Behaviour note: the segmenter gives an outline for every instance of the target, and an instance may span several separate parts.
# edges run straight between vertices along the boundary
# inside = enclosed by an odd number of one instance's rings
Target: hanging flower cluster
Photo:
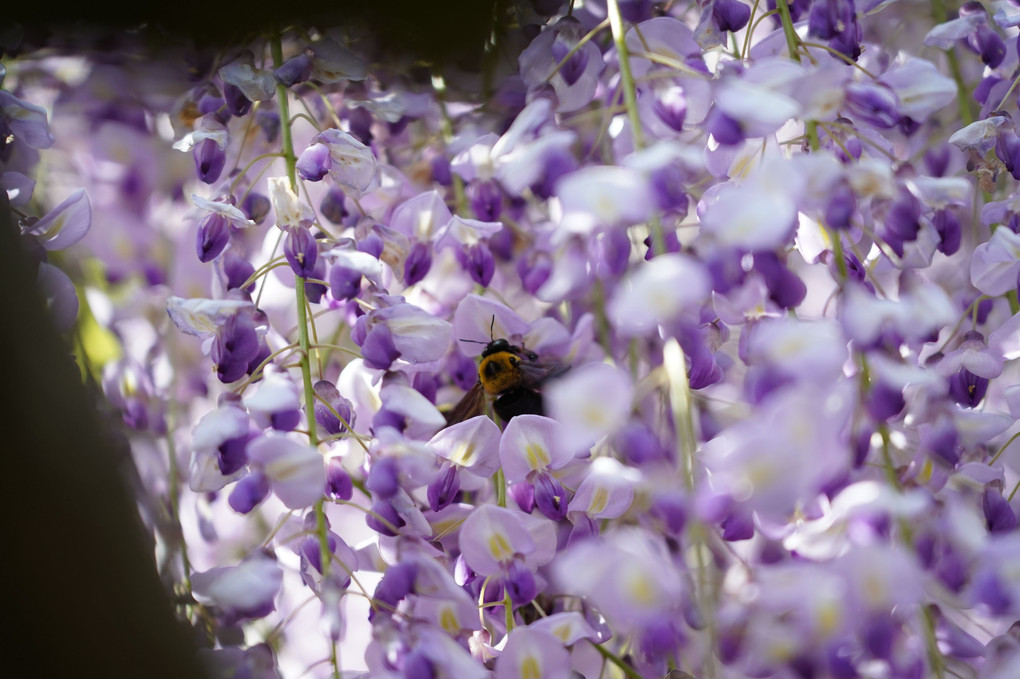
[[[125,61],[24,52],[9,63],[0,102],[1,183],[15,207],[31,197],[35,150],[53,146],[35,198],[54,209],[21,229],[40,249],[40,279],[64,328],[73,322],[71,282],[42,255],[72,245],[90,324],[82,355],[128,430],[163,579],[178,595],[180,617],[202,632],[208,663],[226,676],[504,679],[572,676],[844,678],[1012,677],[1020,666],[1019,459],[1011,446],[1020,414],[1020,156],[1017,4],[816,1],[555,1],[508,3],[502,42],[484,73],[422,68],[329,26],[257,40],[234,50]]]

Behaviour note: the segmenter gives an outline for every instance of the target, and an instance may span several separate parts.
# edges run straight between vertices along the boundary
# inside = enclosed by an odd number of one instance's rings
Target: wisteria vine
[[[225,50],[172,49],[161,58],[132,58],[132,37],[122,36],[121,57],[8,44],[0,75],[0,176],[54,318],[130,439],[142,517],[156,539],[156,566],[214,676],[472,678],[603,677],[960,678],[1007,679],[1020,673],[1020,540],[1017,525],[1020,322],[1020,162],[1017,3],[821,0],[654,2],[647,0],[504,2],[484,69],[432,65],[381,50],[355,27],[289,28]],[[504,421],[492,411],[450,423],[445,416],[479,380],[478,357],[498,338],[557,368],[539,386],[544,409]]]

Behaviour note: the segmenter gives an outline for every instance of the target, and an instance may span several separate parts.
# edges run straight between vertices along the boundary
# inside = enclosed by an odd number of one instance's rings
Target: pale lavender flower
[[[431,242],[451,220],[452,215],[439,193],[435,191],[429,191],[417,195],[401,203],[394,209],[390,222],[390,227],[402,233],[407,237],[414,238],[422,242]]]
[[[599,636],[595,629],[585,620],[581,613],[572,610],[553,614],[536,621],[529,627],[534,630],[539,630],[549,633],[566,646],[570,646],[582,639],[587,639],[598,642]]]
[[[312,70],[311,77],[321,82],[328,83],[351,80],[356,81],[365,79],[367,75],[367,69],[363,61],[335,38],[331,36],[327,36],[310,44],[308,48],[312,55]]]
[[[440,457],[447,460],[456,467],[464,469],[480,477],[488,478],[498,469],[500,460],[499,456],[501,433],[491,418],[484,416],[477,416],[443,429],[429,441],[429,446]]]
[[[452,336],[452,327],[450,323],[434,316],[417,306],[405,303],[399,303],[393,306],[376,310],[367,316],[366,331],[370,333],[377,328],[385,328],[392,338],[393,345],[401,358],[411,363],[423,363],[437,360],[445,354]]]
[[[193,456],[190,483],[194,490],[212,491],[221,488],[239,472],[247,461],[246,444],[251,437],[249,416],[244,410],[236,405],[229,403],[205,414],[192,431],[192,446]],[[216,462],[219,475],[212,473],[206,474],[196,473],[206,467],[207,461],[203,457]]]
[[[325,145],[329,152],[330,161],[329,174],[336,184],[352,195],[359,196],[368,190],[378,178],[378,168],[377,161],[371,149],[350,134],[332,127],[316,136],[316,143]]]
[[[259,426],[284,431],[291,431],[299,424],[301,417],[301,406],[298,387],[288,373],[272,371],[266,373],[254,392],[246,395],[243,399],[243,403]]]
[[[290,187],[289,180],[285,177],[272,177],[268,179],[271,203],[275,215],[276,223],[279,227],[294,226],[311,223],[313,215],[310,207],[304,203]]]
[[[1020,275],[1020,236],[1007,228],[1000,228],[995,230],[990,239],[978,245],[974,250],[970,268],[970,280],[975,287],[985,294],[996,296],[1017,288],[1018,275]]]
[[[591,102],[598,85],[598,78],[605,66],[601,52],[593,42],[587,42],[568,58],[563,68],[556,70],[558,63],[577,43],[583,32],[577,21],[566,17],[554,26],[542,31],[518,57],[522,79],[530,88],[537,88],[548,82],[554,89],[558,101],[556,111],[562,113],[576,110]]]
[[[994,146],[1000,128],[1008,123],[1008,119],[1002,116],[993,116],[986,119],[976,121],[958,130],[949,138],[949,142],[964,151],[973,150],[983,154]]]
[[[572,370],[560,378],[550,383],[544,391],[544,397],[550,416],[560,423],[560,446],[572,451],[584,449],[605,436],[614,434],[627,422],[631,409],[634,390],[630,377],[622,371],[603,363],[590,363]]]
[[[495,679],[517,679],[522,677],[539,676],[550,679],[566,679],[571,676],[569,655],[562,642],[551,634],[543,630],[530,627],[520,627],[511,632],[508,636],[506,644],[496,661],[494,675]]]
[[[309,507],[321,498],[325,491],[326,478],[323,458],[317,450],[281,434],[271,433],[249,442],[246,450],[250,463],[260,468],[267,478],[274,494],[290,509],[299,509]]]
[[[36,182],[24,174],[13,170],[0,173],[0,186],[6,193],[11,206],[16,207],[27,204],[31,199],[33,194]]]
[[[706,193],[699,204],[702,227],[716,238],[720,244],[751,250],[775,248],[787,242],[792,237],[796,223],[797,197],[796,189],[785,183],[791,181],[785,163],[773,157],[769,162],[762,163],[747,179],[740,183],[733,182],[715,185],[712,191]],[[781,188],[777,183],[781,181],[785,184]]]
[[[765,516],[784,521],[796,507],[808,504],[831,482],[844,473],[849,462],[846,446],[839,434],[847,424],[851,402],[847,388],[832,387],[830,383],[826,386],[808,384],[780,389],[770,394],[755,417],[738,422],[704,445],[702,453],[706,464],[712,472],[712,487],[727,494]]]
[[[650,333],[658,326],[667,326],[699,308],[707,300],[710,287],[710,280],[704,266],[697,259],[681,254],[669,254],[658,256],[625,277],[610,300],[608,310],[611,321],[623,336],[638,336]]]
[[[587,598],[612,624],[614,629],[622,633],[637,631],[661,619],[677,615],[682,601],[684,586],[681,571],[677,570],[660,538],[641,529],[630,527],[615,531],[601,540],[577,542],[558,557],[553,565],[554,580],[563,592]]]
[[[459,541],[461,552],[467,565],[476,572],[483,575],[499,575],[499,584],[509,593],[514,604],[521,605],[532,600],[539,590],[532,567],[524,560],[538,549],[536,542],[525,523],[524,515],[495,505],[484,505],[474,509],[461,526]]]
[[[78,317],[79,302],[75,286],[69,277],[60,269],[43,261],[38,266],[37,283],[39,291],[43,296],[51,318],[59,332],[64,332],[71,329]]]
[[[636,79],[640,78],[653,68],[662,68],[644,55],[653,55],[677,62],[696,72],[705,72],[701,46],[696,41],[692,29],[685,23],[673,17],[663,16],[649,19],[638,24],[628,31],[625,38],[628,49],[631,55],[631,69]]]
[[[840,327],[833,321],[800,322],[782,318],[762,319],[751,328],[747,345],[747,360],[749,365],[767,365],[770,369],[795,379],[824,384],[831,383],[842,377],[843,365],[847,358],[847,351]]]
[[[527,480],[535,471],[539,473],[553,471],[563,467],[574,457],[573,450],[562,443],[561,426],[556,420],[537,415],[524,414],[513,418],[507,425],[499,442],[499,456],[502,468],[508,481],[514,482]]]
[[[174,296],[170,296],[167,301],[167,313],[180,331],[205,339],[211,335],[231,317],[238,313],[242,313],[255,310],[251,301],[239,300],[186,299]]]
[[[223,81],[238,88],[245,98],[252,102],[269,100],[274,96],[276,83],[271,73],[254,68],[252,64],[239,59],[226,65],[219,69],[218,74]]]
[[[629,509],[634,498],[634,489],[642,477],[612,458],[601,457],[594,460],[587,475],[578,487],[568,507],[568,512],[581,512],[593,519],[610,519],[619,518]]]
[[[738,74],[725,73],[716,93],[716,104],[719,110],[729,118],[739,124],[742,134],[747,137],[762,137],[774,132],[788,120],[798,115],[802,109],[793,95],[793,89],[805,75],[803,67],[788,59],[776,58],[756,61],[746,70]]]
[[[191,577],[193,594],[201,601],[211,603],[220,609],[229,620],[264,617],[274,610],[274,600],[280,589],[284,574],[274,558],[257,553],[235,566],[216,567],[206,571],[193,573]]]
[[[88,196],[84,189],[80,189],[55,207],[43,217],[22,230],[22,234],[30,234],[39,239],[40,244],[48,251],[62,250],[80,241],[90,230],[92,219],[92,210]]]
[[[16,140],[33,149],[48,149],[54,144],[54,137],[49,128],[46,109],[42,107],[19,99],[9,92],[0,89],[0,118]]]
[[[481,354],[486,344],[492,339],[504,338],[514,341],[525,337],[531,327],[523,318],[510,308],[493,300],[472,294],[463,299],[454,313],[453,328],[453,336],[466,341],[461,343],[461,351],[470,357]]]
[[[589,236],[599,228],[620,227],[645,221],[650,217],[655,201],[649,181],[641,174],[630,168],[611,166],[594,166],[580,169],[563,177],[557,185],[556,192],[562,206],[563,216],[562,227],[570,231]]]

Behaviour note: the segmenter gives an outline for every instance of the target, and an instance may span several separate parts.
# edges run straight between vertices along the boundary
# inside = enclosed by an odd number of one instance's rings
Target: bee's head
[[[511,346],[504,340],[498,340],[506,344],[506,348],[502,350],[495,350],[491,352],[487,349],[479,366],[479,379],[486,392],[490,394],[498,394],[506,390],[520,385],[522,378],[522,373],[520,369],[521,358],[513,351]]]
[[[510,344],[507,339],[502,338],[497,340],[493,340],[488,343],[481,354],[483,358],[502,352],[517,353],[514,346]]]

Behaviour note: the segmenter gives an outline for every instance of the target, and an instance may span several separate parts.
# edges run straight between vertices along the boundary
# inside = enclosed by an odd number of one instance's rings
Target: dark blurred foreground
[[[0,637],[0,652],[5,677],[144,677],[148,679],[186,679],[203,677],[188,630],[174,618],[170,599],[156,572],[152,540],[145,530],[124,479],[128,452],[103,435],[96,410],[81,382],[80,374],[63,341],[52,326],[34,284],[35,275],[21,251],[21,242],[4,193],[0,195],[0,311],[4,319],[0,333],[0,353],[5,367],[0,378],[0,448],[4,459],[0,500],[5,535],[2,560],[4,632]]]
[[[376,2],[361,0],[335,0],[317,3],[255,3],[236,0],[220,0],[216,2],[187,6],[176,3],[92,3],[64,4],[57,8],[46,3],[5,3],[0,35],[15,26],[21,27],[26,48],[38,48],[48,41],[89,41],[108,39],[114,45],[124,31],[143,32],[166,45],[188,43],[208,47],[241,45],[259,35],[264,35],[296,25],[344,29],[353,40],[367,35],[386,53],[408,55],[434,63],[457,63],[463,67],[478,66],[493,28],[498,28],[500,13],[512,0],[383,0]]]

